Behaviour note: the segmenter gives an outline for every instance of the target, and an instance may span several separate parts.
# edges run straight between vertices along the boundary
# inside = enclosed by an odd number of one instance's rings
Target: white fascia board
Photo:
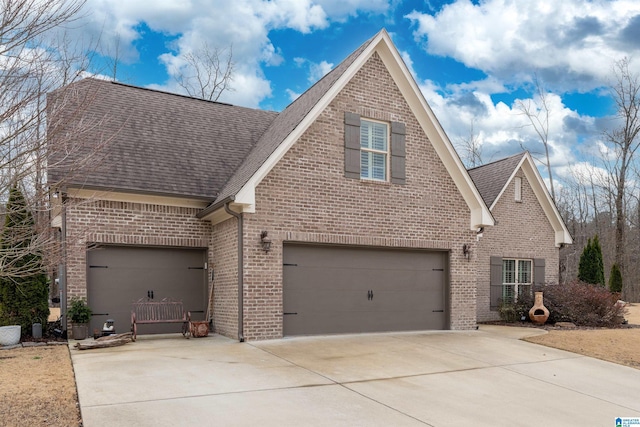
[[[323,96],[297,126],[277,148],[238,192],[235,197],[235,202],[243,207],[242,212],[255,213],[255,189],[266,176],[284,156],[293,145],[315,121],[325,108],[330,104],[340,91],[344,88],[357,72],[371,56],[386,33],[385,31],[381,31],[377,36],[343,74]]]
[[[544,212],[555,232],[555,244],[557,248],[564,244],[572,244],[573,240],[560,214],[557,209],[543,180],[529,152],[526,152],[518,165],[514,170],[512,174],[497,198],[492,205],[492,209],[508,187],[512,181],[518,169],[522,169]]]
[[[411,109],[464,199],[470,210],[470,229],[475,231],[482,227],[495,225],[495,220],[486,205],[449,139],[423,95],[406,65],[389,39],[387,44],[380,46],[378,52]]]

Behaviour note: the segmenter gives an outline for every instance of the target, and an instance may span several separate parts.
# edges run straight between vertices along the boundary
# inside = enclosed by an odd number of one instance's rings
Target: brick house
[[[140,298],[179,298],[197,319],[210,318],[215,332],[242,340],[269,339],[292,335],[435,329],[473,329],[478,319],[490,317],[485,293],[490,261],[484,254],[485,238],[478,239],[478,230],[488,237],[503,206],[490,210],[488,201],[470,177],[385,30],[370,39],[280,113],[250,109],[87,78],[49,95],[49,139],[65,137],[83,141],[76,150],[51,154],[49,176],[59,204],[52,224],[60,228],[66,255],[60,273],[65,302],[74,296],[86,297],[95,314],[90,327],[99,327],[107,316],[116,320],[116,330],[128,330],[131,302]],[[550,235],[549,247],[495,255],[546,259],[546,280],[551,279],[558,260],[557,244]],[[92,144],[101,145],[100,161],[83,170],[78,164],[92,153]],[[539,193],[539,174],[537,183],[523,186],[523,198]],[[171,325],[144,328],[140,333],[172,332]],[[529,183],[532,163],[518,168]],[[543,209],[530,211],[541,218],[532,223],[545,223]],[[554,233],[549,226],[535,233]],[[78,123],[92,123],[79,132]]]
[[[563,245],[572,243],[572,238],[551,198],[530,154],[525,152],[468,170],[470,175],[495,219],[495,225],[484,229],[479,235],[476,260],[478,281],[477,298],[477,318],[479,322],[499,319],[498,309],[501,301],[512,301],[519,293],[531,291],[531,284],[558,283],[559,267],[559,248]]]

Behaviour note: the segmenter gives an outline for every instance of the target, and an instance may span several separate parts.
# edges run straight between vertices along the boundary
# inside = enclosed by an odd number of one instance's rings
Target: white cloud
[[[513,81],[536,72],[547,82],[558,88],[569,88],[588,91],[599,86],[610,73],[612,62],[626,55],[632,55],[640,49],[640,45],[632,39],[640,26],[636,15],[640,14],[640,2],[628,0],[598,1],[568,0],[487,0],[475,5],[467,0],[458,0],[445,6],[435,16],[414,11],[406,16],[416,26],[414,37],[425,44],[426,49],[430,54],[452,57],[468,67],[478,69],[507,81]]]
[[[139,57],[134,42],[140,38],[140,24],[144,23],[153,31],[177,37],[161,56],[170,77],[184,64],[183,55],[201,46],[204,42],[213,47],[233,46],[233,58],[236,65],[233,85],[234,91],[226,94],[227,102],[256,108],[260,102],[271,95],[270,83],[262,73],[261,66],[278,66],[284,61],[283,54],[268,38],[271,30],[288,29],[304,33],[326,28],[333,22],[363,13],[385,13],[389,8],[389,0],[233,0],[192,0],[179,2],[172,0],[88,0],[86,6],[85,26],[79,31],[85,39],[101,40],[106,52],[112,51],[118,38],[120,43],[120,61],[135,62]],[[320,78],[331,64],[320,63],[312,70],[310,78]],[[154,85],[155,88],[173,91],[180,91],[171,78],[164,84]]]
[[[333,63],[329,63],[324,60],[318,63],[299,57],[297,57],[293,60],[297,68],[301,68],[307,66],[309,72],[307,80],[312,84],[321,79],[325,75],[331,71],[334,65]]]
[[[389,0],[316,0],[317,3],[325,10],[327,14],[331,16],[334,21],[343,21],[350,16],[356,16],[359,12],[380,13],[384,13],[393,7]]]
[[[291,102],[295,101],[301,94],[302,93],[296,92],[290,89],[286,89],[285,91]]]
[[[500,102],[495,103],[489,94],[478,90],[468,92],[454,85],[443,88],[431,81],[427,80],[419,83],[420,88],[453,144],[463,156],[464,141],[470,138],[471,129],[481,146],[483,161],[487,163],[527,149],[536,157],[540,158],[544,157],[544,150],[539,137],[527,118],[518,108],[519,102],[536,104],[539,100],[534,98],[526,99],[517,99],[510,105]],[[579,144],[583,135],[594,127],[594,118],[587,116],[582,116],[564,105],[561,98],[554,94],[547,94],[547,103],[550,111],[549,124],[549,143],[552,168],[560,168],[576,162],[581,155]],[[544,168],[540,168],[542,174],[546,175]]]
[[[310,74],[308,78],[309,82],[314,83],[320,79],[325,75],[330,72],[334,64],[323,60],[319,63],[310,63]]]

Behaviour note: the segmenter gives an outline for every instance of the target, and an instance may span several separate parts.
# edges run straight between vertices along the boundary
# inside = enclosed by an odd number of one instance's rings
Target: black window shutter
[[[353,113],[345,112],[344,127],[345,136],[344,147],[344,155],[345,177],[355,179],[360,179],[360,115]]]
[[[405,140],[406,132],[404,123],[392,122],[391,125],[391,182],[395,184],[399,184],[403,185],[406,184],[405,159],[406,157]]]
[[[497,311],[501,302],[503,293],[502,272],[503,265],[501,257],[490,256],[490,310]]]
[[[534,259],[533,262],[534,266],[533,279],[535,285],[545,285],[545,259]]]

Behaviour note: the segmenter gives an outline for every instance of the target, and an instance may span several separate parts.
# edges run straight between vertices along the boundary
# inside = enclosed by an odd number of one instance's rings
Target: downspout
[[[243,283],[243,214],[232,211],[229,207],[231,201],[227,201],[224,205],[225,212],[237,218],[238,222],[238,235],[237,239],[238,243],[238,340],[243,343],[245,340],[243,332]]]
[[[58,274],[60,288],[62,291],[62,295],[60,297],[61,316],[63,320],[61,324],[63,332],[67,332],[67,317],[66,315],[67,305],[67,238],[66,197],[65,192],[61,191],[59,195],[61,203],[61,256],[62,256],[60,268]]]

